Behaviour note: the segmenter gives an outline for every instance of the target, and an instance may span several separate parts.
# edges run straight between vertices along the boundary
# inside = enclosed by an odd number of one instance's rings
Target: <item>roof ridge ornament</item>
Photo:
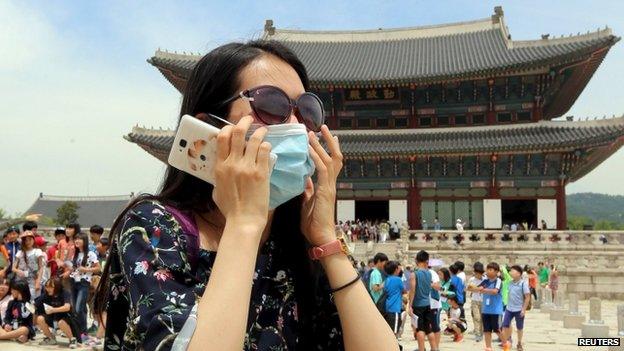
[[[502,18],[504,17],[504,12],[502,6],[495,6],[494,9],[494,13],[491,18],[492,18],[492,22],[493,24],[500,23]]]
[[[265,36],[273,36],[275,33],[275,27],[272,19],[267,19],[265,22],[264,30]]]

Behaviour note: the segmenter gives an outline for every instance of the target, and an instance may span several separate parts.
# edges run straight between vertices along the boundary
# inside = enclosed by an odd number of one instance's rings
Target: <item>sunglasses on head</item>
[[[300,95],[295,101],[291,100],[283,90],[275,86],[264,85],[242,91],[238,94],[224,101],[220,106],[223,106],[240,98],[247,100],[250,104],[253,112],[259,120],[268,125],[281,124],[287,122],[293,112],[299,121],[305,125],[308,129],[318,133],[321,127],[324,123],[324,110],[322,102],[319,97],[310,92],[306,92]]]

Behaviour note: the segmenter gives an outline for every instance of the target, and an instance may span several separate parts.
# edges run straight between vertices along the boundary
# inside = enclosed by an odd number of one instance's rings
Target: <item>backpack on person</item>
[[[386,316],[386,308],[387,294],[385,290],[384,290],[378,301],[375,304],[378,310],[382,316]]]

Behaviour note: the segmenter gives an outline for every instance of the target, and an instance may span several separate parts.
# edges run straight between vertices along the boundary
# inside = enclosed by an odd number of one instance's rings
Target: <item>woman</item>
[[[30,290],[30,298],[35,299],[41,294],[41,284],[45,266],[44,253],[39,249],[34,247],[34,234],[28,230],[20,235],[21,241],[21,250],[17,252],[13,265],[13,271],[17,277],[24,278],[28,283]]]
[[[72,279],[72,303],[77,319],[76,324],[80,333],[79,337],[83,340],[87,337],[87,299],[93,273],[100,271],[99,261],[96,254],[89,249],[89,236],[85,233],[80,233],[75,236],[73,241],[75,245],[75,252],[72,264],[73,270],[69,275]]]
[[[551,291],[552,297],[552,301],[555,302],[559,284],[559,279],[558,272],[555,266],[551,264],[551,269],[549,279],[549,283],[548,285]]]
[[[105,349],[132,348],[169,349],[187,320],[193,306],[197,311],[196,329],[188,344],[188,350],[273,350],[300,349],[397,350],[398,345],[391,330],[377,310],[345,254],[337,253],[311,261],[306,251],[308,246],[336,245],[334,226],[336,179],[343,163],[337,140],[323,123],[320,101],[303,103],[303,99],[315,98],[309,94],[301,95],[310,87],[304,66],[287,48],[274,41],[253,41],[245,44],[227,44],[208,53],[195,66],[187,83],[180,115],[189,114],[210,123],[215,123],[206,113],[224,116],[236,126],[224,126],[217,138],[216,181],[215,187],[170,167],[158,195],[141,197],[132,202],[113,225],[111,250],[100,286],[99,307],[108,298]],[[269,151],[278,152],[280,143],[261,141],[275,130],[274,124],[256,129],[245,144],[245,137],[251,124],[297,123],[298,119],[314,131],[320,131],[330,153],[325,152],[314,132],[305,134],[304,145],[292,138],[292,151],[303,165],[312,161],[316,169],[317,184],[306,175],[297,192],[279,200],[286,201],[271,211],[268,203],[274,203],[274,193],[268,185],[274,181],[268,165]],[[274,101],[263,106],[260,100],[249,100],[257,94],[270,97]],[[291,109],[295,98],[300,108]],[[311,117],[320,115],[314,126]],[[299,158],[302,145],[305,159]],[[335,291],[332,302],[329,291]]]

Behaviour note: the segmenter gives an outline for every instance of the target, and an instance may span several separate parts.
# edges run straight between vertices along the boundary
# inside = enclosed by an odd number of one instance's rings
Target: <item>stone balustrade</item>
[[[408,240],[410,249],[414,247],[435,249],[472,248],[496,248],[519,249],[557,250],[589,250],[616,251],[624,249],[624,231],[515,231],[489,230],[468,230],[461,232],[453,230],[442,230],[438,231],[426,230],[411,230],[404,234],[408,238],[402,238],[404,242]]]

